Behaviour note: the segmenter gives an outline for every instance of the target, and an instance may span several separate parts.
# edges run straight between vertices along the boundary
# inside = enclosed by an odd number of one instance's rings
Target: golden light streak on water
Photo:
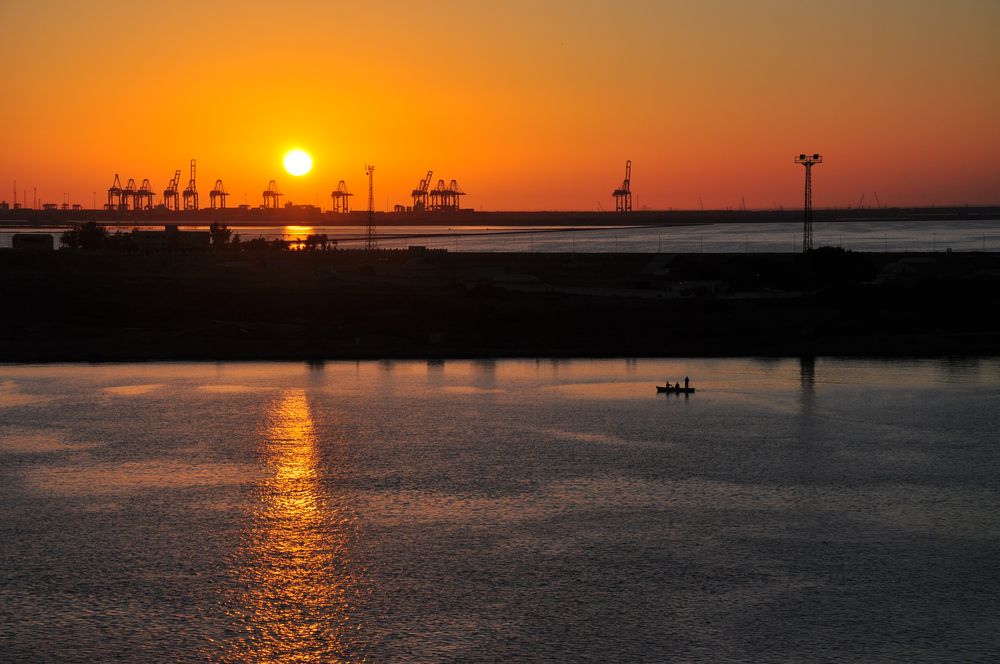
[[[263,441],[263,454],[268,474],[261,486],[260,505],[245,536],[237,580],[242,591],[233,612],[242,633],[230,655],[234,660],[258,662],[357,661],[358,626],[351,621],[351,600],[360,586],[348,555],[352,520],[336,509],[320,479],[320,452],[305,390],[287,390],[272,404]]]

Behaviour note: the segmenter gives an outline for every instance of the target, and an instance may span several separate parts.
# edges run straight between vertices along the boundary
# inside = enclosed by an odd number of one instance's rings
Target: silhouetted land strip
[[[483,212],[472,210],[418,213],[406,212],[376,212],[376,220],[379,225],[406,226],[538,226],[665,225],[698,223],[802,221],[802,209],[791,208],[778,210],[639,210],[627,213],[584,211]],[[202,209],[194,211],[170,211],[159,209],[130,211],[84,210],[0,210],[0,224],[25,225],[49,225],[96,221],[109,225],[132,226],[171,223],[192,225],[219,222],[237,225],[271,225],[294,224],[364,226],[367,222],[367,211],[356,211],[345,214],[326,213],[313,206],[296,206],[291,208],[270,209],[250,208]],[[820,208],[814,210],[814,221],[996,219],[1000,216],[1000,206],[947,206],[924,208]]]
[[[0,324],[0,361],[111,361],[167,359],[278,359],[794,355],[804,354],[904,356],[954,354],[994,355],[1000,351],[1000,326],[993,310],[1000,287],[1000,253],[868,254],[825,249],[809,254],[478,254],[434,252],[272,251],[142,255],[73,251],[32,254],[0,251],[0,289],[5,313]]]

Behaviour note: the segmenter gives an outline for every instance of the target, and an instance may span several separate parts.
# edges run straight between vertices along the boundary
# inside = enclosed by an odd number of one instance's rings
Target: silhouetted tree
[[[329,237],[325,234],[309,234],[302,243],[302,248],[307,251],[321,250],[326,251],[329,245]]]
[[[106,234],[101,243],[101,247],[115,251],[127,252],[135,250],[135,246],[131,232],[118,231],[112,234]]]
[[[225,224],[216,223],[210,225],[211,242],[213,247],[218,250],[225,248],[230,241],[231,231]]]
[[[76,249],[80,246],[79,231],[75,228],[73,229],[67,230],[62,233],[60,239],[62,244],[68,247]]]
[[[276,239],[269,241],[263,238],[256,238],[242,243],[243,250],[256,252],[265,251],[287,251],[291,245],[290,241],[280,239]]]
[[[106,229],[95,222],[86,222],[82,224],[77,224],[70,230],[64,232],[61,237],[61,241],[66,245],[73,248],[94,249],[98,248],[103,245],[107,236]]]
[[[263,238],[255,238],[243,243],[243,247],[244,251],[250,251],[257,252],[266,250],[268,247],[268,241]]]

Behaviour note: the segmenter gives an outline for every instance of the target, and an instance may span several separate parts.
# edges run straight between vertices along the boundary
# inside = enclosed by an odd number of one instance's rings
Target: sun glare
[[[284,165],[287,172],[294,176],[301,176],[306,174],[311,170],[313,163],[312,159],[309,154],[302,150],[295,149],[285,155],[284,160]]]

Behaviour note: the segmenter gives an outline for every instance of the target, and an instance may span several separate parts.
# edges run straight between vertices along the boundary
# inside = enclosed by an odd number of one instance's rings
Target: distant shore
[[[377,225],[399,226],[646,226],[707,223],[802,222],[802,209],[738,210],[640,210],[629,213],[573,211],[502,212],[469,210],[447,212],[375,212]],[[367,222],[367,212],[355,211],[345,214],[334,214],[311,205],[274,209],[246,208],[204,209],[185,211],[158,209],[132,211],[0,209],[0,226],[63,225],[93,221],[112,226],[160,225],[164,224],[203,225],[218,222],[234,225],[265,226],[297,224],[336,226],[364,226]],[[951,206],[949,207],[815,209],[814,221],[863,221],[977,219],[1000,219],[1000,206]]]
[[[0,250],[0,292],[6,313],[0,325],[0,362],[188,360],[316,360],[406,358],[870,355],[886,356],[1000,355],[1000,325],[990,309],[1000,288],[1000,253],[875,254],[822,250],[808,254],[460,254],[432,251],[217,252],[182,254],[121,254],[66,251],[32,254]]]

